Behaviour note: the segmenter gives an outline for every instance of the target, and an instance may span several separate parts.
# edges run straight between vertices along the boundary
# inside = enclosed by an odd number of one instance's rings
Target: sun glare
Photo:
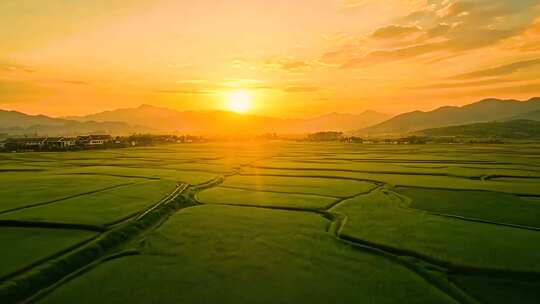
[[[245,113],[251,108],[252,98],[251,94],[245,90],[235,90],[237,91],[232,91],[227,94],[227,109],[233,112],[240,113]]]

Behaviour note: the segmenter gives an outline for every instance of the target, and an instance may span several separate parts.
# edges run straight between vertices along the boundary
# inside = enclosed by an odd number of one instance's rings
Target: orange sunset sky
[[[461,105],[489,97],[526,99],[540,94],[540,0],[524,0],[273,0],[190,1],[186,0],[22,0],[0,2],[0,108],[55,116],[84,114],[123,107],[133,107],[145,103],[181,110],[204,110],[223,109],[228,92],[238,90],[248,92],[252,100],[251,114],[286,117],[306,117],[334,111],[357,113],[370,109],[392,114],[414,110],[429,110],[442,105]]]

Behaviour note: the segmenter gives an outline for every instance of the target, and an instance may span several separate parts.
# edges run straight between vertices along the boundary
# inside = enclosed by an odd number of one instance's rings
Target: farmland
[[[540,297],[540,144],[468,145],[370,145],[335,143],[276,142],[178,144],[127,149],[68,152],[0,154],[0,240],[2,244],[0,264],[0,303],[325,303],[539,303]]]

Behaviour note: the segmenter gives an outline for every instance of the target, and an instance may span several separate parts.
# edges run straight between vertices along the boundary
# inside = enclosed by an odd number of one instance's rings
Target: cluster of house
[[[68,137],[20,137],[8,138],[2,143],[5,150],[61,150],[68,149],[79,146],[84,147],[88,147],[105,145],[113,140],[110,135],[84,135],[86,136]]]
[[[339,141],[349,143],[376,144],[423,144],[427,143],[427,137],[412,136],[400,138],[363,138],[352,136],[353,137],[344,136],[342,132],[325,131],[327,132],[319,132],[310,134],[306,137],[308,141]]]
[[[109,135],[89,135],[73,137],[8,137],[4,134],[0,134],[0,151],[55,151],[74,150],[98,148],[117,148],[154,145],[158,144],[179,143],[190,143],[205,142],[204,138],[200,136],[192,136],[186,135],[182,136],[170,135],[135,134],[128,136],[119,136],[113,137]]]
[[[401,144],[425,144],[428,142],[428,138],[424,137],[413,136],[400,138],[368,138],[364,139],[359,137],[353,137],[345,137],[340,140],[343,142],[351,143],[374,144],[396,144],[394,145]]]

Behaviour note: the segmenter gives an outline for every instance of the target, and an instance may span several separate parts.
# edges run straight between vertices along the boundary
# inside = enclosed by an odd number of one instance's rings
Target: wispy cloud
[[[5,75],[10,75],[12,76],[21,75],[21,76],[34,74],[37,70],[36,68],[28,65],[17,63],[16,63],[9,61],[5,61],[0,60],[0,76]]]
[[[283,58],[270,58],[272,59],[267,59],[263,61],[262,65],[263,69],[270,70],[278,71],[288,73],[303,73],[311,71],[313,68],[313,64],[307,61],[295,59]]]
[[[217,93],[216,91],[208,90],[186,90],[168,89],[164,89],[160,90],[156,90],[153,92],[157,93],[170,94],[189,95],[212,95]]]
[[[540,65],[540,57],[539,59],[535,59],[520,61],[512,63],[475,71],[458,75],[451,77],[453,79],[469,79],[476,78],[491,77],[507,75],[515,73],[519,71]]]
[[[420,9],[427,6],[432,1],[426,0],[388,0],[384,1],[384,3],[379,0],[341,0],[341,6],[346,9],[356,9],[364,7],[371,5],[382,5],[390,7],[391,6],[397,6],[401,9],[407,9],[411,10]]]
[[[90,83],[86,81],[78,80],[68,80],[63,79],[59,80],[54,80],[53,82],[62,84],[73,85],[82,86],[86,86],[90,85]]]
[[[11,64],[7,64],[3,65],[0,65],[0,68],[4,70],[5,71],[14,72],[18,72],[33,73],[37,71],[33,68],[28,66],[17,65]]]
[[[443,95],[448,98],[476,96],[479,98],[492,97],[524,96],[527,97],[540,93],[540,82],[530,82],[526,83],[517,85],[509,85],[496,87],[482,88],[472,88],[469,90],[455,90],[451,92],[442,91],[437,94]]]
[[[425,43],[397,49],[373,51],[361,57],[351,58],[342,64],[342,68],[357,68],[380,63],[384,63],[406,59],[415,57],[429,53],[433,53],[439,51],[443,51],[446,47],[446,43]]]
[[[227,79],[218,81],[214,81],[199,79],[188,79],[176,81],[176,84],[164,89],[159,89],[152,91],[156,93],[190,95],[209,95],[218,94],[223,91],[240,89],[253,90],[273,89],[271,85],[258,79],[237,78],[239,79]]]
[[[508,50],[520,51],[531,52],[536,52],[540,51],[540,17],[537,17],[533,23],[520,34],[511,38],[504,42],[503,47]]]
[[[254,90],[259,89],[270,89],[271,87],[270,85],[263,81],[255,79],[248,79],[244,78],[240,79],[241,78],[237,79],[228,79],[224,81],[218,83],[217,86],[228,89],[232,88],[243,89],[250,89]]]
[[[176,83],[179,84],[201,84],[208,83],[208,80],[204,79],[184,79],[180,80],[177,80]]]
[[[408,36],[419,33],[423,30],[419,26],[413,25],[397,25],[391,24],[377,29],[371,34],[370,38],[381,39],[399,39]]]
[[[282,90],[288,93],[306,93],[315,92],[319,90],[321,88],[314,86],[287,86]]]
[[[479,87],[491,86],[503,83],[508,83],[520,81],[522,80],[503,78],[497,78],[493,79],[489,79],[473,81],[447,82],[441,82],[423,86],[418,86],[410,87],[407,89],[416,90],[429,90],[452,89],[475,88]]]

